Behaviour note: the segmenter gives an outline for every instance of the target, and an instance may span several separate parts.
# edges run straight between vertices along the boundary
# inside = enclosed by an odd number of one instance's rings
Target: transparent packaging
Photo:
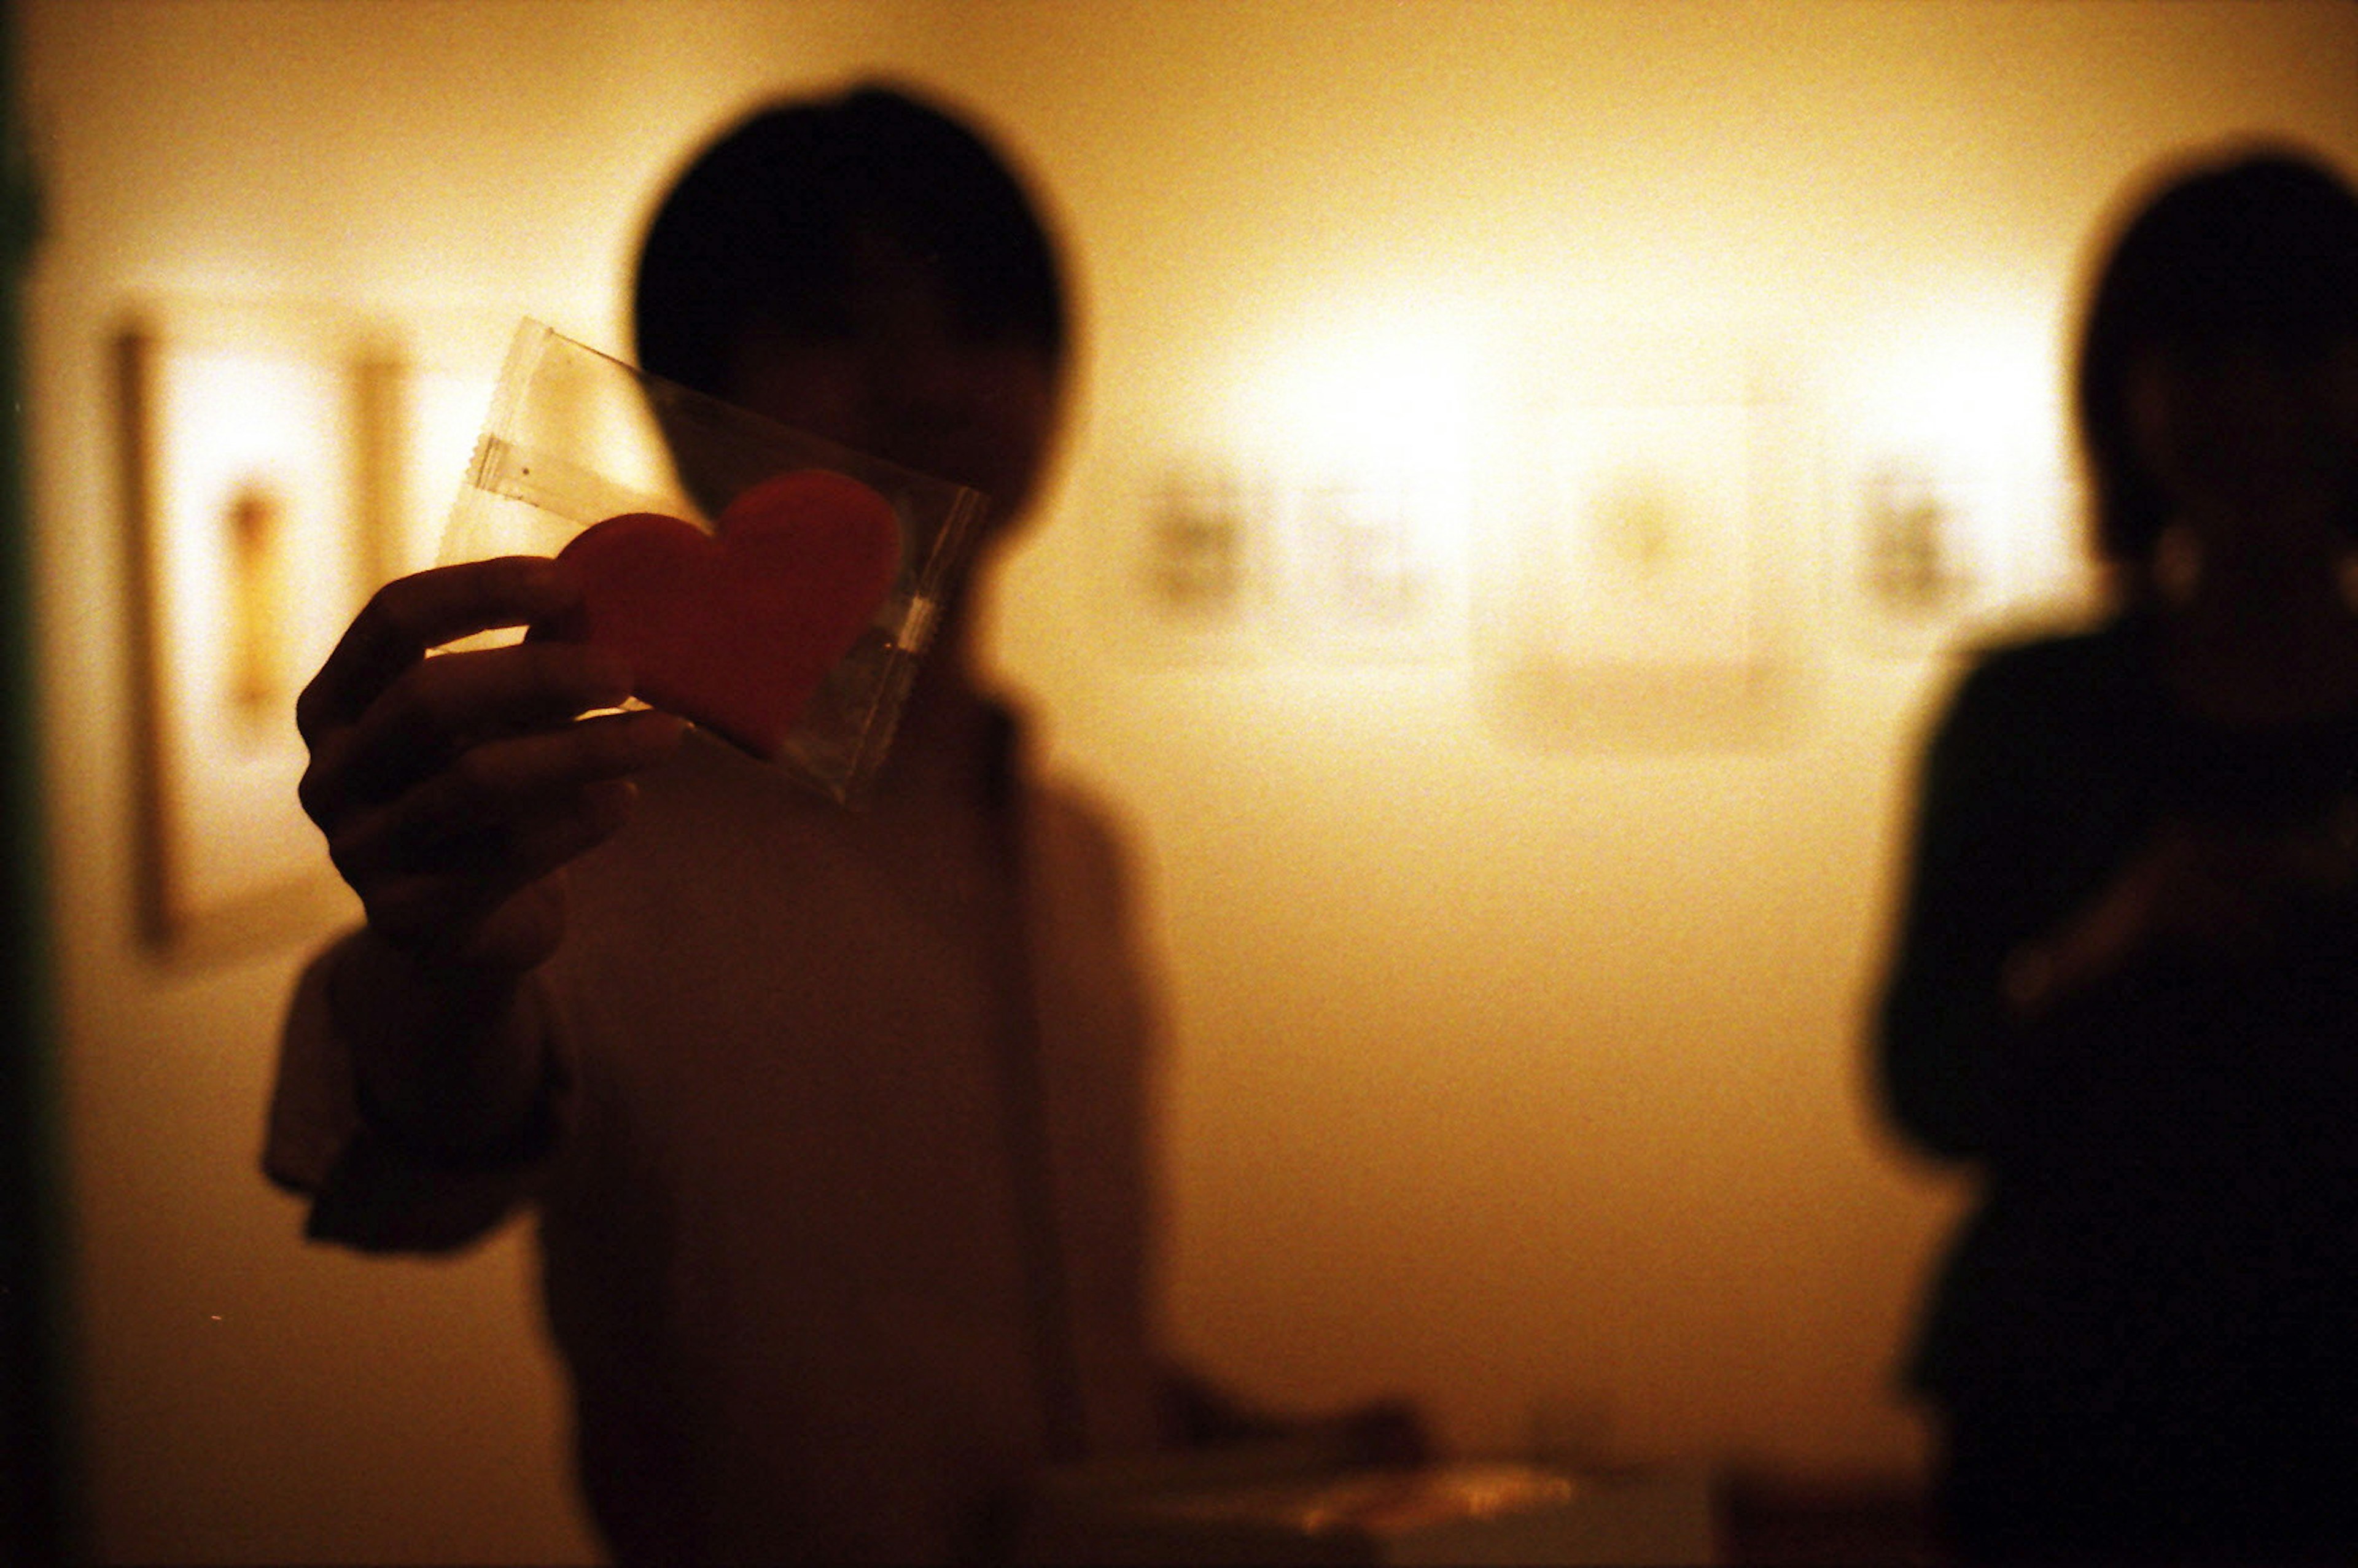
[[[957,568],[989,504],[981,493],[831,443],[644,372],[527,319],[514,337],[477,448],[449,518],[440,556],[444,565],[514,555],[558,556],[582,533],[608,520],[640,514],[679,519],[727,546],[732,505],[784,477],[810,470],[856,481],[889,504],[898,533],[897,568],[875,609],[824,674],[777,744],[748,748],[837,802],[855,803],[885,757],[900,711]]]

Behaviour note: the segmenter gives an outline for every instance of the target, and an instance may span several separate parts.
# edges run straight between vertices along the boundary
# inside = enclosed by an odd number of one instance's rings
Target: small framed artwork
[[[1291,488],[1280,511],[1278,583],[1288,643],[1304,657],[1329,662],[1411,663],[1445,661],[1462,654],[1466,632],[1469,521],[1463,488],[1407,475],[1373,472],[1309,479]]]
[[[1740,405],[1568,410],[1545,450],[1547,492],[1529,565],[1538,579],[1527,631],[1544,658],[1572,667],[1677,665],[1745,668],[1758,660],[1760,618],[1750,476],[1750,410]]]
[[[1136,568],[1140,587],[1160,618],[1190,625],[1220,627],[1241,620],[1256,588],[1264,546],[1260,537],[1267,503],[1259,489],[1233,473],[1176,470],[1159,475],[1147,498]]]
[[[1271,606],[1271,546],[1278,492],[1266,475],[1212,460],[1174,459],[1141,466],[1125,479],[1121,509],[1129,523],[1105,557],[1109,570],[1104,600],[1120,622],[1120,644],[1152,664],[1187,665],[1238,663],[1258,656]]]
[[[1462,651],[1467,591],[1463,512],[1443,487],[1372,475],[1298,477],[1235,463],[1172,461],[1149,470],[1133,488],[1135,522],[1120,551],[1119,594],[1129,633],[1148,656],[1165,663],[1336,664],[1430,660]]]
[[[333,876],[319,836],[297,800],[307,755],[293,720],[297,695],[329,653],[388,558],[380,496],[370,484],[372,446],[382,444],[368,362],[345,322],[319,313],[183,306],[145,308],[126,321],[114,342],[136,664],[141,929],[150,943],[175,955],[207,954],[311,928],[349,898]]]
[[[1534,410],[1520,518],[1491,630],[1509,727],[1544,744],[1659,739],[1715,744],[1732,729],[1752,729],[1779,663],[1778,579],[1769,537],[1777,525],[1768,443],[1773,422],[1758,404],[1736,398],[1723,402],[1556,405]]]
[[[2032,626],[2061,625],[2086,618],[2097,601],[2097,580],[2078,537],[2082,499],[2068,470],[1993,460],[1970,465],[1915,450],[1861,455],[1849,471],[1849,517],[1833,563],[1840,575],[1836,600],[1852,607],[1851,619],[1862,640],[1874,651],[1890,656],[1947,655]]]
[[[1854,606],[1854,622],[1871,648],[1896,656],[1942,652],[1965,637],[2006,599],[2008,572],[2000,484],[1996,471],[1938,460],[1926,452],[1892,450],[1860,459],[1848,474],[1847,523],[1833,565],[1841,577],[1837,600]]]

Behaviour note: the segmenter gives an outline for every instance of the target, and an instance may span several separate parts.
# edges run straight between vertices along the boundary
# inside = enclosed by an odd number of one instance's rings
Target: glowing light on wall
[[[1361,311],[1349,319],[1303,324],[1265,353],[1245,389],[1245,406],[1269,436],[1282,440],[1284,464],[1308,471],[1427,484],[1464,481],[1468,470],[1482,408],[1484,355],[1478,335],[1465,323],[1436,319],[1410,301]]]
[[[2007,468],[2053,454],[2061,433],[2061,360],[2050,300],[1944,300],[1886,341],[1867,363],[1855,414],[1863,435],[1878,441],[1926,447],[1961,462],[1985,469]]]

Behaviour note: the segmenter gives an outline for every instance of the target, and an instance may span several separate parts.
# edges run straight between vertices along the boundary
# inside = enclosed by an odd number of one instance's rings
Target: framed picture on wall
[[[1158,665],[1234,665],[1258,661],[1262,654],[1272,601],[1271,532],[1279,492],[1270,475],[1238,462],[1192,456],[1139,462],[1122,475],[1107,548],[1101,551],[1097,593],[1109,622],[1111,645],[1147,664]]]
[[[2076,474],[2059,462],[1984,460],[1967,462],[1919,449],[1855,454],[1843,477],[1844,504],[1834,509],[1839,529],[1829,561],[1836,576],[1831,601],[1843,608],[1855,637],[1873,654],[1903,658],[1950,656],[1989,641],[2084,622],[2101,604],[2101,582],[2082,543],[2084,503]]]
[[[1466,626],[1468,509],[1464,482],[1445,483],[1425,476],[1375,471],[1307,478],[1291,488],[1280,513],[1278,563],[1286,647],[1303,658],[1328,663],[1440,664],[1462,656]]]
[[[307,753],[294,725],[295,698],[347,625],[388,554],[370,452],[384,449],[383,396],[371,395],[372,359],[341,319],[316,311],[176,305],[141,308],[114,341],[133,601],[141,930],[147,942],[178,956],[243,947],[312,928],[349,897],[333,876],[319,835],[297,801]]]
[[[1108,600],[1120,617],[1125,645],[1153,664],[1218,663],[1254,665],[1433,662],[1463,653],[1468,592],[1464,500],[1440,485],[1379,474],[1297,474],[1243,460],[1164,460],[1133,484],[1130,530],[1106,556],[1120,573],[1108,586]]]
[[[1751,477],[1751,410],[1734,405],[1575,408],[1560,411],[1542,453],[1543,497],[1526,564],[1534,589],[1525,632],[1541,659],[1569,668],[1681,665],[1742,669],[1758,662],[1761,616]]]
[[[1721,402],[1554,403],[1531,409],[1516,536],[1502,571],[1492,635],[1504,716],[1515,732],[1546,746],[1644,740],[1669,744],[1717,744],[1758,728],[1781,673],[1781,611],[1770,540],[1781,524],[1776,418],[1765,406],[1734,395]]]

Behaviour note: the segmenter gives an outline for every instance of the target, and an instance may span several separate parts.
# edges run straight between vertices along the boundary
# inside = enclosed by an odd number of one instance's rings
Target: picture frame
[[[1287,646],[1303,660],[1328,665],[1453,665],[1463,659],[1469,615],[1471,514],[1470,480],[1371,470],[1307,474],[1288,489],[1277,513],[1275,576],[1285,618]]]
[[[1471,577],[1467,557],[1467,499],[1450,486],[1390,474],[1334,470],[1296,473],[1240,460],[1166,459],[1142,470],[1124,492],[1129,527],[1108,553],[1107,600],[1121,614],[1127,643],[1147,662],[1161,665],[1247,665],[1257,667],[1430,664],[1458,660],[1464,653]]]
[[[1705,668],[1747,668],[1761,660],[1763,621],[1752,479],[1754,438],[1751,408],[1731,402],[1707,405],[1590,406],[1560,410],[1541,444],[1531,548],[1524,554],[1532,613],[1521,622],[1534,654],[1545,662],[1571,669],[1675,665]]]
[[[379,450],[389,438],[386,373],[352,321],[332,310],[148,301],[127,312],[114,341],[135,677],[137,924],[143,941],[168,957],[200,958],[249,950],[314,930],[353,907],[297,797],[308,753],[295,725],[296,696],[327,655],[388,562]]]
[[[1731,389],[1717,397],[1552,399],[1525,411],[1522,480],[1509,508],[1518,522],[1486,616],[1499,721],[1511,736],[1542,748],[1635,744],[1687,748],[1753,742],[1777,724],[1792,674],[1783,563],[1776,544],[1790,507],[1793,438],[1777,406]]]
[[[1852,453],[1839,487],[1838,528],[1829,557],[1833,602],[1842,607],[1854,642],[1871,655],[1896,660],[1952,659],[1995,640],[2085,623],[2102,611],[2103,578],[2082,543],[2085,498],[2077,473],[2060,461],[1965,460],[1920,446],[1883,448]]]
[[[1275,522],[1282,493],[1272,476],[1256,468],[1216,456],[1163,454],[1126,465],[1114,484],[1115,501],[1106,508],[1117,520],[1096,554],[1096,595],[1125,655],[1152,667],[1243,666],[1259,665],[1265,657],[1278,606],[1273,564]]]

